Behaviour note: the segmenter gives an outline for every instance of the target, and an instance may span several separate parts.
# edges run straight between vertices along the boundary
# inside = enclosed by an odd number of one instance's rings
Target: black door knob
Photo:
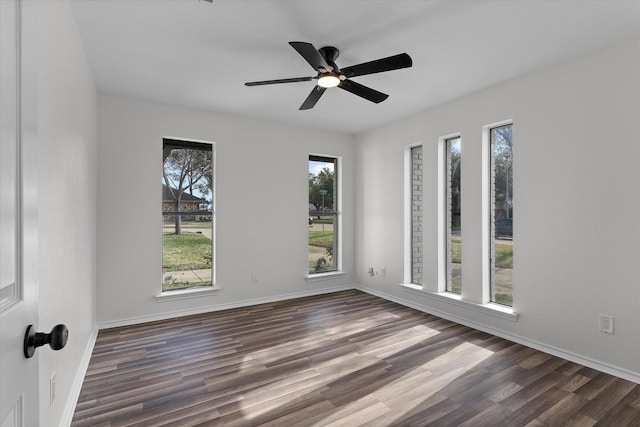
[[[68,330],[66,326],[62,324],[58,324],[52,329],[50,333],[35,332],[33,325],[29,325],[26,331],[24,341],[23,350],[26,358],[30,358],[34,355],[36,348],[48,344],[54,350],[60,350],[66,345],[68,338]]]

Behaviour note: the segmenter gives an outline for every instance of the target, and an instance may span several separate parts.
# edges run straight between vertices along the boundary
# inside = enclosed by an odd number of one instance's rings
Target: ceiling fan
[[[340,53],[336,47],[328,46],[317,49],[310,43],[293,41],[288,43],[317,71],[317,76],[291,78],[250,82],[245,83],[246,86],[253,86],[318,80],[316,85],[300,107],[300,111],[313,108],[327,88],[337,87],[375,103],[379,103],[387,99],[388,95],[358,83],[349,79],[354,77],[405,68],[412,67],[412,58],[406,53],[400,54],[340,69],[335,62]]]

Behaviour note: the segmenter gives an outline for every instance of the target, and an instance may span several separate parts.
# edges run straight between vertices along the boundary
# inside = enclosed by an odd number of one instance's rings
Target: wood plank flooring
[[[640,386],[577,364],[355,290],[100,331],[71,426],[350,426],[617,426],[640,426]]]

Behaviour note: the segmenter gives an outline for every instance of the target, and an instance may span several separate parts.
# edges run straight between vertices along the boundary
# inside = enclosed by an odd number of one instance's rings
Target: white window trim
[[[304,277],[307,282],[315,282],[322,281],[331,280],[344,277],[346,273],[342,271],[332,271],[330,272],[311,273]]]
[[[449,224],[448,226],[449,217],[448,210],[449,206],[448,199],[448,174],[447,141],[456,138],[460,138],[462,146],[462,134],[459,132],[438,137],[438,230],[438,292],[447,292],[448,270],[449,272],[448,257],[448,242]]]
[[[412,219],[413,215],[412,206],[412,198],[413,174],[412,149],[421,146],[423,150],[423,160],[424,158],[425,143],[421,142],[417,142],[412,144],[405,146],[404,157],[404,225],[403,229],[404,237],[404,279],[405,283],[411,283],[412,279],[412,256],[413,252],[412,243]],[[425,271],[425,259],[423,256],[423,276]],[[423,176],[423,190],[424,188],[424,174]]]
[[[162,292],[155,296],[156,302],[165,302],[186,299],[194,298],[198,298],[206,296],[217,295],[220,291],[220,289],[214,285],[203,287],[195,287],[183,289],[171,290]]]
[[[444,302],[459,307],[479,312],[510,321],[517,322],[519,318],[519,314],[514,311],[512,307],[489,302],[483,304],[477,303],[463,299],[461,295],[449,292],[436,292],[430,291],[421,286],[412,284],[400,284],[403,290],[429,299],[433,301]]]
[[[216,202],[217,196],[216,186],[217,182],[216,176],[217,166],[216,143],[213,141],[201,140],[197,139],[167,136],[163,136],[162,140],[173,140],[198,143],[211,145],[212,159],[212,198],[211,202],[212,238],[211,285],[204,287],[191,287],[191,288],[162,291],[162,280],[160,286],[161,292],[155,296],[156,302],[163,302],[214,295],[216,295],[221,291],[217,284],[216,276],[217,274],[216,261],[217,257],[216,238],[217,234],[216,229],[216,216],[217,206]]]
[[[343,271],[343,260],[342,251],[343,247],[342,218],[342,187],[343,182],[342,171],[342,157],[334,155],[313,153],[309,153],[307,156],[307,162],[310,156],[314,156],[330,158],[336,160],[335,172],[337,176],[336,185],[338,195],[337,200],[334,201],[336,206],[335,206],[337,226],[337,246],[336,244],[337,257],[333,256],[336,263],[336,270],[334,271],[314,273],[309,273],[305,276],[305,280],[309,282],[321,280],[328,280],[328,278],[335,278],[345,274]]]
[[[489,182],[490,174],[490,132],[492,128],[514,124],[512,119],[483,126],[482,131],[482,217],[482,258],[483,262],[482,279],[480,284],[482,299],[481,303],[464,296],[477,297],[477,292],[471,286],[471,292],[465,292],[463,283],[462,295],[446,291],[446,190],[445,186],[446,160],[446,140],[460,137],[462,143],[462,132],[457,132],[439,137],[437,146],[438,164],[437,184],[438,188],[438,274],[437,283],[420,285],[411,283],[411,247],[412,230],[411,226],[412,212],[411,208],[412,192],[411,148],[422,145],[424,150],[425,144],[421,142],[405,146],[404,162],[404,282],[399,285],[405,291],[439,303],[443,302],[453,306],[489,315],[500,319],[517,322],[520,315],[510,306],[489,302],[489,270],[488,266],[490,243],[490,226],[489,222],[490,192]]]
[[[482,186],[483,190],[482,199],[482,286],[481,301],[483,305],[493,304],[499,307],[510,308],[504,305],[491,302],[492,263],[491,257],[492,249],[492,235],[491,220],[493,215],[491,202],[492,180],[492,162],[491,129],[509,125],[513,127],[514,119],[507,119],[482,126]]]

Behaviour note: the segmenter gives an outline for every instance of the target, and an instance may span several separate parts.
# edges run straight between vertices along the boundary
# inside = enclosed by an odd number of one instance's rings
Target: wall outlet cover
[[[613,334],[614,332],[614,317],[606,315],[600,314],[599,320],[599,324],[600,332],[608,334]]]

